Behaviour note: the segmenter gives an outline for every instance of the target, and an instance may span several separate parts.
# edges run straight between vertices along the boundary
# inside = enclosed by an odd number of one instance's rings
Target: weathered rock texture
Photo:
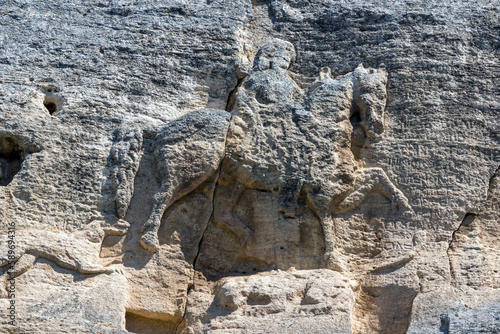
[[[500,6],[497,1],[349,1],[314,0],[80,1],[2,1],[0,8],[0,333],[495,333],[500,331],[500,43]]]

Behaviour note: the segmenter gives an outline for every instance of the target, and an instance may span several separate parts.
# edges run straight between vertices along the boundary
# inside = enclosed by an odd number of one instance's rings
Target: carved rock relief
[[[380,140],[384,131],[384,115],[387,96],[387,74],[384,67],[377,69],[365,69],[361,64],[354,72],[332,80],[329,69],[323,69],[318,79],[307,89],[301,88],[289,74],[288,68],[295,58],[294,46],[282,40],[272,40],[261,47],[256,56],[251,74],[245,78],[236,94],[229,131],[227,127],[229,116],[206,110],[190,114],[165,126],[157,132],[154,142],[154,160],[161,187],[154,197],[153,209],[142,230],[141,247],[155,253],[159,245],[157,235],[162,215],[173,203],[193,190],[221,167],[221,173],[215,195],[214,212],[214,223],[230,233],[245,247],[255,242],[254,228],[236,213],[238,204],[244,197],[249,204],[254,200],[248,198],[249,191],[267,192],[282,217],[294,219],[298,211],[306,209],[319,221],[324,236],[323,247],[327,267],[340,270],[344,267],[336,260],[332,222],[331,217],[354,210],[374,191],[378,191],[389,200],[393,213],[404,219],[411,218],[414,214],[405,196],[390,180],[380,167],[363,167],[361,151]],[[133,181],[138,165],[142,139],[138,130],[116,131],[116,139],[111,152],[115,168],[112,174],[116,196],[117,217],[124,218],[133,193]]]
[[[365,167],[360,155],[362,149],[374,144],[381,139],[384,131],[384,115],[387,98],[387,74],[385,68],[365,69],[361,64],[354,72],[333,80],[328,69],[324,69],[317,80],[308,88],[304,89],[289,75],[288,68],[295,57],[295,50],[289,42],[273,40],[261,46],[256,56],[252,73],[244,80],[236,94],[225,154],[221,169],[214,206],[214,223],[217,228],[209,227],[207,239],[218,228],[240,245],[237,251],[235,246],[230,252],[240,252],[237,256],[227,260],[227,266],[215,261],[220,255],[202,252],[199,264],[207,268],[219,265],[218,270],[233,271],[232,263],[246,257],[257,271],[266,268],[294,266],[307,269],[327,266],[332,269],[342,270],[335,252],[334,230],[332,217],[350,212],[359,207],[375,190],[388,200],[393,217],[410,218],[415,216],[406,197],[391,181],[383,169],[373,166]],[[287,249],[293,248],[292,244],[305,246],[297,226],[296,236],[291,235],[296,224],[323,234],[324,241],[315,242],[310,254],[297,255],[298,258],[282,261]],[[317,262],[319,253],[323,249],[325,261]],[[227,241],[220,244],[229,251]],[[304,259],[311,256],[317,258],[312,261]],[[319,228],[312,220],[319,222]]]
[[[353,72],[334,79],[328,69],[323,69],[316,81],[308,87],[302,87],[293,79],[288,70],[296,55],[293,45],[281,40],[272,40],[262,46],[255,57],[253,69],[236,92],[230,113],[219,110],[204,109],[190,113],[161,127],[153,137],[153,159],[160,187],[153,197],[152,209],[141,230],[140,245],[147,252],[156,253],[160,246],[158,235],[162,217],[168,208],[211,178],[216,177],[212,218],[193,264],[209,276],[235,271],[248,272],[291,267],[302,269],[327,268],[342,272],[349,269],[338,254],[339,246],[335,217],[355,211],[376,191],[388,201],[388,213],[392,218],[411,219],[414,214],[407,199],[380,167],[364,165],[363,150],[381,140],[385,129],[384,116],[387,99],[387,73],[384,67],[369,70],[360,65]],[[75,243],[55,235],[45,236],[55,240],[49,246],[34,242],[33,235],[24,243],[31,246],[19,251],[15,275],[20,275],[31,267],[38,257],[45,258],[63,267],[83,273],[97,273],[117,270],[112,265],[122,262],[120,252],[104,259],[98,257],[101,244],[107,235],[126,235],[131,223],[127,221],[129,207],[135,192],[134,185],[143,152],[144,133],[137,127],[126,127],[115,130],[110,156],[111,170],[110,177],[116,213],[112,223],[97,220],[85,235],[87,246],[81,247],[81,240]],[[407,259],[395,259],[395,265],[411,260],[411,256]],[[374,269],[389,268],[394,264],[388,263]]]

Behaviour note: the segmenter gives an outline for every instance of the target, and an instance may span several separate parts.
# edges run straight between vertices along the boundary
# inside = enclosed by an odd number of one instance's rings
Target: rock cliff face
[[[495,333],[500,331],[500,53],[500,7],[496,1],[378,1],[286,0],[106,1],[5,1],[0,6],[0,333],[14,333]]]

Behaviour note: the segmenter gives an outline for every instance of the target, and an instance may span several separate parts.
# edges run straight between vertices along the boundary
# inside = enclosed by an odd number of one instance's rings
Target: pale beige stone
[[[488,0],[443,2],[438,0],[385,2],[313,0],[282,1],[217,0],[117,1],[6,1],[0,7],[0,333],[364,333],[495,333],[500,331],[499,165],[498,36],[499,6]],[[16,304],[16,324],[9,324],[12,301]]]

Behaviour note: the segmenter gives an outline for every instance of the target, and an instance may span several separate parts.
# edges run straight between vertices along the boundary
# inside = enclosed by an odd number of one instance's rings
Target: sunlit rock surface
[[[15,333],[494,333],[500,331],[500,79],[499,7],[495,1],[380,1],[188,1],[5,1],[0,8],[0,332]]]

